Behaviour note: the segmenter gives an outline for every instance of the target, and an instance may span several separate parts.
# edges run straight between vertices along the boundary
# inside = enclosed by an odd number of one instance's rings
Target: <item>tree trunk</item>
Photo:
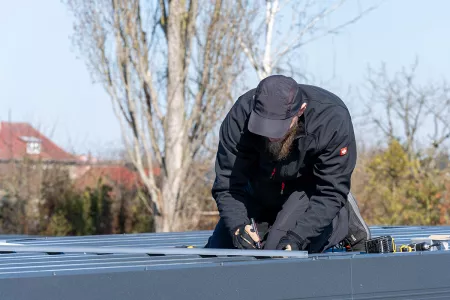
[[[166,157],[169,158],[166,162],[167,175],[162,186],[163,208],[161,224],[155,227],[162,230],[171,230],[176,223],[175,216],[177,199],[180,188],[180,176],[178,176],[181,170],[182,164],[184,132],[184,86],[185,84],[183,79],[184,69],[183,63],[184,45],[181,34],[182,32],[182,23],[184,19],[183,13],[185,8],[184,1],[171,1],[169,9],[170,13],[167,30],[168,54],[168,75],[167,98],[167,111],[165,131],[165,149]]]
[[[263,69],[260,75],[260,80],[261,80],[272,74],[272,45],[273,29],[275,20],[275,16],[278,10],[278,0],[272,1],[266,1],[266,31],[263,62]]]
[[[163,215],[159,216],[155,216],[154,221],[154,226],[155,232],[167,232],[171,231],[170,224],[170,219]]]

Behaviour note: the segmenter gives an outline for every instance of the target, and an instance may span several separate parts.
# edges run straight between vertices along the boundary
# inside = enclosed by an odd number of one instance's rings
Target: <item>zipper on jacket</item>
[[[280,194],[283,195],[285,187],[285,182],[282,182],[281,185],[281,189]],[[270,179],[274,179],[273,178],[276,172],[276,167],[275,167],[272,172],[270,178]]]
[[[276,172],[276,167],[275,167],[272,172],[270,178],[270,179],[274,179],[273,178]]]

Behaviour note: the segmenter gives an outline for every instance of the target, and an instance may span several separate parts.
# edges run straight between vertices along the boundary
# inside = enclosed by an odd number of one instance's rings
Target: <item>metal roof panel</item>
[[[450,262],[450,251],[431,251],[429,252],[381,254],[331,253],[311,255],[307,258],[265,259],[235,256],[203,257],[196,255],[180,255],[150,256],[143,254],[87,254],[6,253],[0,254],[0,299],[25,299],[37,295],[43,299],[122,299],[163,299],[184,297],[188,299],[292,299],[369,299],[373,296],[388,298],[411,299],[431,296],[443,299],[450,294],[450,274],[447,267]],[[172,247],[182,245],[204,246],[212,231],[196,231],[194,232],[130,234],[113,235],[60,237],[46,237],[2,236],[8,243],[17,243],[33,246],[138,247]],[[433,234],[450,235],[450,226],[401,226],[389,227],[375,226],[370,228],[373,236],[392,235],[397,244],[409,243],[412,238],[425,238]],[[257,289],[251,294],[252,284]],[[205,293],[199,292],[202,287]]]

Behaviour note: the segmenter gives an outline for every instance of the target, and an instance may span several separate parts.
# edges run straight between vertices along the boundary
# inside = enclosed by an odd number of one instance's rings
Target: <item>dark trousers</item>
[[[293,192],[285,202],[280,210],[272,212],[276,216],[270,219],[270,211],[266,218],[255,218],[260,236],[263,240],[263,248],[269,250],[275,250],[280,240],[289,230],[294,228],[297,220],[299,220],[305,212],[309,204],[309,199],[304,192]],[[319,236],[312,239],[309,247],[307,250],[311,253],[319,253],[338,244],[347,236],[349,228],[349,208],[348,205],[341,209],[337,215]],[[216,226],[212,235],[209,239],[205,247],[208,248],[234,248],[230,233],[228,232],[222,219],[220,219]]]

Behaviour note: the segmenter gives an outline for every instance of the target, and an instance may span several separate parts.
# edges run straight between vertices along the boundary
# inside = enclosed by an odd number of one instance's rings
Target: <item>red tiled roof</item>
[[[120,185],[127,188],[131,188],[135,187],[140,183],[139,174],[136,172],[124,166],[118,165],[113,165],[111,166],[93,166],[88,169],[85,173],[75,180],[75,186],[82,189],[88,187],[95,187],[97,184],[99,179],[103,177],[103,182],[111,184]]]
[[[77,157],[63,150],[49,139],[29,124],[25,123],[18,123],[0,122],[0,160],[21,159],[26,157],[36,159],[70,162],[78,160]],[[27,144],[23,137],[36,138],[41,140],[41,149],[40,154],[27,154]]]
[[[125,166],[119,164],[117,165],[111,165],[107,166],[97,165],[81,166],[77,168],[78,170],[74,183],[75,187],[81,189],[89,187],[93,188],[97,185],[100,178],[102,178],[104,183],[115,185],[116,187],[119,185],[128,189],[132,189],[143,185],[138,172],[131,169]],[[152,169],[155,176],[159,176],[161,172],[160,168],[156,167]],[[145,173],[149,173],[147,169]]]

